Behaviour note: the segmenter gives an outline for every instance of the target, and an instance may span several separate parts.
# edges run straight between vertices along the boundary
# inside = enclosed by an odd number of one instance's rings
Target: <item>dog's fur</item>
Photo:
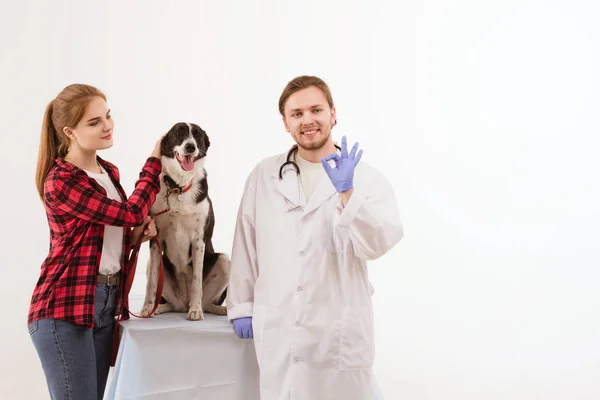
[[[165,269],[162,300],[155,313],[176,312],[188,312],[187,320],[202,320],[205,312],[220,315],[227,315],[226,307],[222,305],[225,298],[229,274],[230,259],[227,255],[214,252],[212,238],[215,222],[211,199],[208,194],[207,176],[204,163],[210,143],[206,132],[196,124],[180,122],[174,125],[161,141],[161,189],[151,209],[151,216],[160,213],[170,205],[170,211],[156,216],[157,238],[163,250],[162,256],[154,242],[150,240],[150,257],[147,269],[147,279],[146,298],[141,313],[146,316],[152,310],[155,301],[161,255],[163,260]],[[193,169],[189,171],[184,170],[178,157],[192,157],[188,165],[193,161]],[[177,189],[185,188],[191,181],[192,187],[178,198]]]

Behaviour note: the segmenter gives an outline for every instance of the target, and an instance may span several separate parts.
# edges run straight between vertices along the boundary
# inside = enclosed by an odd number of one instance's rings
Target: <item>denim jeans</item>
[[[97,283],[95,301],[95,328],[86,328],[63,320],[51,318],[35,321],[28,325],[30,336],[39,356],[46,379],[50,395],[52,400],[102,400],[110,367],[111,350],[115,320],[114,316],[118,286],[108,286]]]

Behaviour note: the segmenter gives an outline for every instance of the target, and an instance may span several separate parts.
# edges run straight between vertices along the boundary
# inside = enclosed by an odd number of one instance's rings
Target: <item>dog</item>
[[[156,310],[155,315],[168,312],[187,312],[187,319],[195,321],[204,319],[204,312],[219,315],[227,315],[226,307],[222,305],[226,297],[229,275],[230,259],[226,254],[214,252],[212,241],[215,222],[212,202],[208,192],[207,174],[204,165],[205,160],[210,143],[208,135],[199,125],[193,123],[177,122],[161,140],[161,151],[162,171],[160,175],[161,187],[149,214],[154,216],[157,230],[157,238],[162,248],[162,254],[154,241],[150,241],[150,256],[147,267],[147,280],[145,300],[142,309],[142,315],[148,315],[153,309],[156,296],[161,256],[164,264],[164,276],[162,298]]]

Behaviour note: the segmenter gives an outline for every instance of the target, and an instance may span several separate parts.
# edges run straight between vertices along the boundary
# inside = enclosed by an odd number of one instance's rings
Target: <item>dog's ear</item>
[[[208,136],[206,132],[202,127],[195,123],[192,123],[192,131],[196,140],[197,140],[198,144],[198,146],[203,147],[206,152],[210,146],[210,141]]]
[[[169,129],[169,131],[162,137],[161,142],[161,155],[164,156],[170,156],[173,150],[172,147],[169,142],[169,139],[176,126],[176,124]]]
[[[201,131],[203,132],[203,135],[202,135],[206,151],[210,146],[210,141],[208,136],[205,131]]]
[[[169,151],[168,147],[167,146],[167,135],[164,135],[161,140],[160,150],[161,154],[161,156],[166,156]]]

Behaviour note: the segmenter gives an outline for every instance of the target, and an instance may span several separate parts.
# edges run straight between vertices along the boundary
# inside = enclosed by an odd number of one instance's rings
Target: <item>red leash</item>
[[[160,304],[163,289],[164,277],[164,265],[162,255],[162,250],[159,241],[156,237],[151,238],[155,243],[158,248],[160,256],[160,260],[159,277],[157,287],[156,295],[153,308],[149,314],[144,316],[139,316],[130,311],[125,305],[128,299],[135,275],[138,255],[143,239],[143,235],[140,235],[133,249],[128,263],[127,274],[127,279],[122,289],[121,308],[117,311],[118,318],[115,322],[115,327],[113,335],[113,340],[111,360],[111,366],[115,365],[117,355],[120,342],[119,327],[121,321],[128,319],[123,317],[124,309],[127,313],[139,318],[148,318],[152,316]],[[150,217],[154,218],[170,211],[170,207],[169,198],[171,194],[176,193],[180,196],[191,188],[193,182],[191,182],[183,188],[167,189],[166,198],[167,207],[168,208]]]
[[[115,365],[117,355],[120,342],[119,328],[120,322],[129,318],[124,318],[123,311],[126,311],[127,313],[139,318],[148,318],[152,316],[160,304],[163,289],[164,279],[164,265],[162,255],[162,249],[156,236],[151,238],[158,248],[160,259],[160,264],[156,295],[153,308],[148,315],[139,316],[130,311],[126,304],[134,280],[138,256],[139,252],[144,236],[141,234],[133,248],[129,261],[127,271],[127,279],[122,287],[121,308],[117,314],[119,318],[115,322],[115,326],[113,334],[113,340],[111,360],[111,366]],[[152,216],[154,218],[171,210],[169,205],[166,209]]]

